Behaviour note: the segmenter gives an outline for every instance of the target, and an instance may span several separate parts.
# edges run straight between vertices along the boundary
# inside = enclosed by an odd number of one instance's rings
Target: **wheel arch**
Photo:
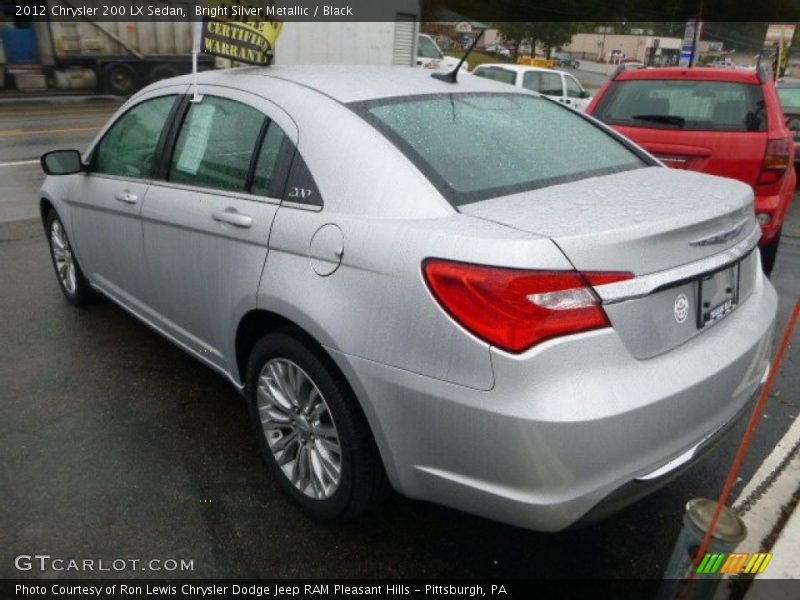
[[[41,197],[39,202],[40,216],[43,227],[46,226],[46,221],[48,213],[52,210],[56,210],[54,204],[46,197]]]
[[[297,336],[315,350],[325,364],[339,373],[355,399],[358,407],[364,417],[390,483],[394,489],[399,489],[399,481],[391,452],[387,446],[386,439],[375,414],[364,401],[364,390],[350,369],[344,368],[308,330],[292,320],[276,312],[264,309],[252,309],[241,318],[237,327],[235,341],[236,367],[239,380],[246,385],[248,360],[253,347],[263,336],[276,331],[285,331]]]

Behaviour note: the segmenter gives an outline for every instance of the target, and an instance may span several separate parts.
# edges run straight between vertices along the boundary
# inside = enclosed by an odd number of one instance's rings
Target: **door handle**
[[[134,204],[138,202],[138,196],[135,195],[126,190],[125,192],[115,194],[114,197],[116,200],[130,204]]]
[[[250,228],[252,225],[253,219],[249,216],[240,213],[232,207],[221,211],[216,211],[212,214],[212,218],[216,221],[223,222],[242,228]]]

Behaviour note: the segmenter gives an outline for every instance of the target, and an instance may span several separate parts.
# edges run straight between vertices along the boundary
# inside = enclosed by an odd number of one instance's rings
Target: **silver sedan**
[[[390,490],[524,527],[552,531],[601,517],[669,480],[708,449],[745,410],[768,369],[777,299],[754,250],[760,234],[750,187],[735,181],[669,168],[598,122],[531,92],[468,75],[451,84],[415,68],[325,67],[245,69],[201,73],[195,90],[190,76],[157,82],[128,100],[85,152],[56,151],[41,158],[48,175],[39,199],[58,281],[67,300],[77,306],[107,296],[206,365],[220,372],[247,397],[266,463],[285,492],[316,517],[349,518],[377,504]]]

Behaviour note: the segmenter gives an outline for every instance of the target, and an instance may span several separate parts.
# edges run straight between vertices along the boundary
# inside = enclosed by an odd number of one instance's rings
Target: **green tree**
[[[576,29],[576,24],[568,22],[508,22],[494,24],[506,40],[512,40],[516,42],[514,61],[518,58],[519,46],[523,41],[528,41],[531,45],[532,57],[536,55],[536,43],[540,44],[545,48],[546,58],[550,57],[553,49],[571,41],[572,35]]]

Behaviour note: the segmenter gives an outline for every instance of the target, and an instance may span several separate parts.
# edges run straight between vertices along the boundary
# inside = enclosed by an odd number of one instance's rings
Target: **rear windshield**
[[[660,80],[633,80],[613,83],[594,112],[594,116],[607,123],[635,127],[711,131],[766,131],[767,126],[764,99],[760,85],[710,81]]]
[[[784,109],[800,109],[800,88],[778,88],[777,91],[782,105]]]
[[[487,93],[480,94],[456,93],[393,98],[353,104],[352,108],[391,140],[434,184],[454,206],[575,180],[648,166],[642,157],[622,142],[570,109],[538,96],[519,94]]]

